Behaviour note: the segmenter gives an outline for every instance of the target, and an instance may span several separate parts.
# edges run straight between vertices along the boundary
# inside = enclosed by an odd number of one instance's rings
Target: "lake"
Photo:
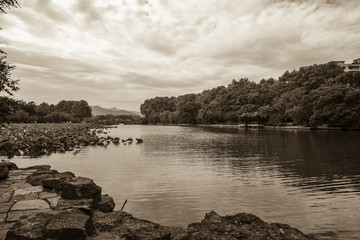
[[[308,234],[313,234],[320,239],[360,239],[360,132],[285,130],[255,130],[170,126],[121,125],[110,130],[109,136],[124,138],[139,137],[145,139],[142,144],[110,145],[106,147],[86,147],[77,154],[70,152],[37,158],[16,158],[12,160],[20,167],[42,164],[50,164],[52,168],[61,171],[73,171],[77,176],[90,177],[107,193],[113,197],[119,211],[125,199],[129,200],[124,209],[135,216],[167,225],[186,226],[190,223],[201,221],[207,211],[213,210],[222,215],[230,215],[241,212],[253,213],[268,222],[286,223]]]

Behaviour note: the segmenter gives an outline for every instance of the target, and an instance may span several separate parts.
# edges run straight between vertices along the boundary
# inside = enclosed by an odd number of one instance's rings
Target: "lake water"
[[[194,127],[166,126],[140,126],[122,125],[110,130],[109,136],[124,138],[139,137],[144,139],[144,143],[127,145],[122,144],[103,147],[88,147],[76,154],[70,152],[32,159],[20,158],[12,160],[20,167],[41,164],[48,164],[60,171],[72,171],[78,176],[91,177],[107,193],[113,197],[117,205],[116,209],[120,209],[124,201],[128,200],[124,210],[136,216],[167,225],[186,226],[190,223],[201,221],[207,211],[213,210],[222,215],[228,215],[242,212],[253,213],[268,222],[277,222],[289,224],[308,234],[313,234],[322,239],[360,239],[360,132],[322,131],[221,129]]]

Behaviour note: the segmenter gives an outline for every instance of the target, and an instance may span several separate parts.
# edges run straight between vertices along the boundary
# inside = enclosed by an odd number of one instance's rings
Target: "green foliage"
[[[322,124],[337,125],[352,127],[360,127],[360,72],[345,72],[334,63],[302,67],[298,70],[286,71],[278,80],[270,79],[263,79],[258,83],[252,82],[245,78],[238,80],[233,80],[227,87],[223,86],[204,91],[200,94],[189,94],[177,97],[158,97],[147,100],[141,106],[141,111],[148,123],[161,123],[165,124],[180,123],[204,124],[223,123],[239,123],[246,116],[269,125],[283,125],[288,124],[312,126],[317,126]]]

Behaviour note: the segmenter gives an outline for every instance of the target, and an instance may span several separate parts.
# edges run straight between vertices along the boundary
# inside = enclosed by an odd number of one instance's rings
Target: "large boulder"
[[[101,197],[101,187],[100,187],[94,183],[92,179],[88,178],[80,177],[76,177],[65,184],[62,190],[61,195],[63,198],[74,200],[72,199],[94,199],[95,202],[99,201]]]
[[[300,231],[285,224],[269,224],[263,221],[259,218],[251,214],[241,213],[235,215],[222,217],[217,214],[213,211],[212,212],[207,213],[204,219],[201,223],[193,223],[188,226],[188,236],[190,240],[198,240],[202,239],[215,240],[221,239],[223,240],[250,239],[248,240],[259,239],[285,240],[289,239],[304,240],[315,239],[306,235]]]
[[[46,179],[51,178],[57,173],[57,170],[38,170],[38,171],[33,173],[32,175],[27,178],[27,182],[34,186],[38,186],[42,185],[42,181]]]
[[[66,211],[62,211],[54,215],[48,223],[45,228],[46,236],[49,238],[61,240],[85,240],[87,236],[93,234],[93,227],[92,222],[89,216],[82,212],[76,209]]]
[[[6,238],[6,240],[16,240],[20,239],[31,240],[36,240],[45,239],[45,227],[48,222],[49,222],[53,215],[52,213],[40,213],[29,216],[23,216],[11,227],[7,233]]]
[[[65,172],[61,173],[57,173],[53,174],[53,177],[43,179],[42,182],[43,186],[46,188],[54,189],[58,191],[61,191],[66,184],[67,183],[68,183],[70,179],[75,177],[75,175],[71,172]]]
[[[72,200],[61,198],[60,198],[57,203],[57,204],[54,209],[55,210],[77,209],[90,216],[93,209],[92,207],[93,201],[93,199],[80,199]]]
[[[160,225],[146,220],[136,218],[129,214],[125,212],[120,211],[116,211],[108,213],[104,213],[96,210],[93,214],[93,220],[95,229],[98,234],[103,234],[105,231],[111,234],[113,239],[116,239],[115,236],[119,236],[122,239],[131,239],[154,240],[171,240],[171,232],[169,228]]]
[[[103,195],[101,195],[101,197],[100,201],[95,204],[95,208],[99,210],[99,211],[106,212],[112,212],[115,207],[115,203],[112,197],[111,197],[107,194]]]
[[[6,163],[0,163],[0,179],[2,179],[7,178],[9,173],[9,169]]]
[[[7,178],[10,170],[17,170],[18,168],[15,163],[9,162],[0,162],[0,179],[2,179]]]

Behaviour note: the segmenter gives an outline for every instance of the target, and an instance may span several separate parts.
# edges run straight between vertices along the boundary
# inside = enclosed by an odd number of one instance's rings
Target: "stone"
[[[109,240],[122,240],[124,239],[119,236],[115,235],[114,235],[110,233],[106,232],[102,232],[97,235],[98,236],[88,238],[88,240],[106,240],[104,239]]]
[[[245,239],[271,239],[276,240],[291,239],[306,240],[313,239],[312,237],[308,236],[296,229],[284,224],[269,224],[263,221],[259,218],[251,214],[241,213],[235,215],[223,217],[212,211],[207,213],[204,219],[201,223],[193,223],[188,226],[188,235],[189,239],[194,240],[206,239],[211,240],[216,240],[221,239],[226,240]]]
[[[6,215],[8,214],[4,213],[0,213],[0,223],[5,222],[6,218]]]
[[[53,176],[55,177],[45,179],[43,180],[42,181],[44,187],[57,190],[57,191],[61,191],[65,184],[69,182],[70,179],[75,177],[75,175],[73,173],[69,172],[66,172],[62,173],[58,173]]]
[[[3,193],[0,195],[0,203],[5,203],[10,201],[12,195],[12,191],[8,191]]]
[[[53,215],[52,213],[38,213],[30,216],[22,216],[8,231],[6,238],[6,240],[15,240],[19,239],[34,240],[38,240],[45,239],[45,228],[46,224],[50,221]]]
[[[0,213],[4,213],[8,212],[14,203],[12,200],[11,202],[3,203],[0,204]]]
[[[40,171],[46,171],[51,169],[51,166],[49,165],[36,165],[34,166],[29,167],[26,169],[34,169]]]
[[[51,213],[51,210],[49,209],[45,210],[41,210],[37,209],[38,210],[32,210],[16,211],[12,211],[8,212],[6,221],[9,222],[15,222],[19,220],[21,216],[30,216],[39,213]]]
[[[7,178],[9,173],[9,169],[6,163],[0,163],[0,179],[2,179]]]
[[[58,194],[53,192],[40,192],[39,194],[38,192],[39,199],[46,199],[58,197]]]
[[[38,199],[38,193],[34,192],[35,193],[31,193],[22,195],[14,195],[12,198],[12,200],[17,201],[32,200]]]
[[[164,240],[171,239],[171,233],[169,228],[160,225],[146,220],[135,218],[130,214],[120,211],[116,211],[108,213],[104,213],[100,211],[94,211],[93,218],[94,226],[97,232],[107,232],[125,239],[134,239],[153,240],[157,239],[160,240]]]
[[[26,200],[17,202],[12,206],[11,211],[32,210],[42,209],[50,209],[50,207],[48,203],[44,200],[40,199],[35,199],[37,200]]]
[[[111,197],[107,194],[103,195],[101,195],[101,197],[100,201],[96,203],[95,208],[103,212],[112,212],[115,207],[115,203],[112,197]]]
[[[60,196],[55,197],[46,199],[49,203],[52,210],[53,209],[57,206],[57,205],[60,198]]]
[[[34,186],[40,186],[42,185],[42,181],[45,179],[52,178],[53,176],[53,174],[51,173],[42,173],[44,174],[32,175],[27,178],[27,182]]]
[[[93,228],[91,220],[89,216],[78,210],[74,209],[67,211],[62,211],[52,217],[52,218],[46,226],[45,230],[46,232],[46,236],[50,238],[65,240],[85,240],[87,236],[93,234]]]
[[[96,201],[100,200],[101,194],[101,187],[97,186],[91,178],[75,177],[77,178],[72,179],[67,183],[65,185],[62,190],[61,195],[64,198],[72,200],[75,199],[93,199]]]
[[[23,188],[16,189],[15,188],[13,196],[14,195],[15,196],[26,195],[35,193],[37,195],[38,193],[43,191],[43,187],[41,186],[29,186],[31,187]]]
[[[8,230],[0,230],[0,240],[5,240],[6,238],[6,237]]]
[[[13,170],[8,174],[11,175],[31,175],[35,172],[39,170],[36,169],[16,169],[18,170]]]
[[[22,180],[28,178],[29,175],[21,175],[23,174],[15,175],[10,175],[9,173],[8,180]]]
[[[80,199],[72,200],[61,198],[60,198],[57,203],[56,207],[53,209],[57,210],[76,209],[77,209],[85,213],[85,214],[90,215],[92,210],[92,207],[93,199]]]

